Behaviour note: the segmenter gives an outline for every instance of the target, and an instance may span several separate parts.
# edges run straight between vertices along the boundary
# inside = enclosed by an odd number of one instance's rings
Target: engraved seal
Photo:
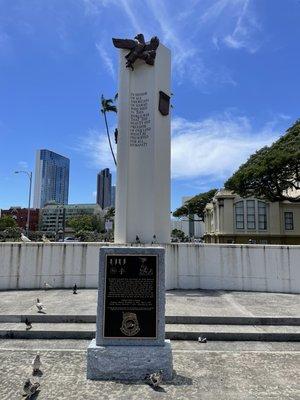
[[[135,336],[140,330],[139,324],[137,319],[137,315],[134,313],[129,313],[123,313],[123,318],[122,325],[120,329],[123,334],[127,336]]]

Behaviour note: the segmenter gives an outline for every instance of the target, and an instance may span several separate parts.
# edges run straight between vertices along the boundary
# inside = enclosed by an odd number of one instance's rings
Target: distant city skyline
[[[55,201],[58,204],[68,204],[69,184],[70,160],[66,157],[52,151],[46,149],[36,150],[36,161],[34,175],[34,193],[33,208],[42,208],[49,202]]]

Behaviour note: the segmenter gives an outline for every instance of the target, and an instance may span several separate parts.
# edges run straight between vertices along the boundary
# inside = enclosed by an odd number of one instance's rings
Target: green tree
[[[197,195],[193,197],[189,200],[185,202],[183,206],[180,207],[173,212],[173,216],[178,217],[188,217],[192,220],[194,214],[198,215],[203,221],[204,217],[204,210],[207,203],[211,202],[213,198],[217,191],[217,189],[211,189],[210,191],[204,192]]]
[[[115,209],[114,207],[110,207],[107,211],[105,215],[105,219],[108,220],[110,220],[114,218],[115,214]]]
[[[178,229],[173,229],[171,233],[172,239],[174,240],[178,239],[180,241],[184,241],[186,238],[185,234],[182,230]]]
[[[94,215],[80,215],[82,216],[78,216],[70,218],[67,222],[67,226],[71,227],[76,233],[81,232],[101,232],[102,229],[103,231],[103,221],[98,216]]]
[[[14,218],[10,215],[3,215],[0,219],[0,231],[3,231],[7,229],[8,228],[17,228],[17,224]]]
[[[226,181],[225,188],[233,191],[243,197],[251,197],[251,196],[268,200],[272,202],[279,201],[288,200],[292,202],[300,202],[300,195],[295,196],[295,191],[292,195],[291,191],[300,189],[300,119],[294,125],[287,130],[285,134],[270,146],[264,147],[251,156],[246,163],[240,166],[238,170]]]
[[[117,99],[117,93],[114,98],[115,99],[105,99],[103,95],[101,97],[101,113],[103,114],[105,123],[107,136],[110,148],[113,158],[115,165],[117,165],[117,164],[114,152],[113,150],[110,136],[109,131],[107,119],[107,115],[106,117],[107,112],[113,112],[117,113],[117,107],[113,104]]]

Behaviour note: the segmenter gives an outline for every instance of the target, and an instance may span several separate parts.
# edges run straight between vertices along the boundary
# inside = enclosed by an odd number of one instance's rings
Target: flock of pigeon
[[[26,400],[29,399],[37,393],[40,389],[40,383],[38,382],[32,382],[30,378],[28,378],[25,382],[23,386],[23,397],[27,396],[26,397]],[[149,385],[153,387],[154,389],[158,389],[160,386],[162,382],[163,378],[163,370],[159,370],[158,372],[155,372],[146,376],[145,379]],[[32,361],[32,375],[34,376],[38,375],[42,373],[40,368],[41,368],[42,363],[40,358],[40,354],[38,353]]]
[[[35,305],[37,309],[37,312],[40,313],[45,314],[46,312],[46,308],[39,298],[37,298],[36,301]],[[29,320],[27,316],[25,319],[26,330],[30,330],[32,328],[32,324]],[[77,284],[75,283],[72,288],[73,292],[73,294],[79,294],[77,293],[78,289]],[[50,289],[51,287],[52,286],[45,282],[44,283],[44,289]]]
[[[33,382],[28,378],[25,382],[23,386],[23,390],[24,392],[23,396],[27,399],[29,399],[36,394],[39,390],[40,385],[39,382]],[[38,353],[33,360],[32,362],[32,366],[33,370],[32,375],[37,375],[41,372],[40,369],[42,362],[41,364],[40,356]],[[40,300],[38,297],[35,304],[38,313],[42,313],[45,314],[46,312],[46,308]],[[26,330],[30,330],[32,328],[32,324],[29,320],[27,316],[25,319]],[[44,281],[44,290],[52,288],[52,286]],[[73,294],[77,294],[77,292],[78,288],[76,283],[75,283],[72,289],[73,290]]]
[[[28,378],[23,385],[24,397],[26,396],[26,399],[29,399],[37,393],[40,389],[40,382],[33,382]],[[161,369],[160,371],[149,374],[145,377],[146,382],[155,389],[159,389],[161,383],[163,379],[163,372]],[[40,368],[42,364],[41,362],[39,352],[35,357],[32,362],[32,367],[33,369],[32,374],[33,376],[37,375],[41,373]],[[46,313],[46,308],[39,298],[37,298],[35,303],[38,313]],[[32,324],[26,316],[25,322],[26,330],[30,330],[32,328]],[[78,288],[76,282],[72,288],[73,294],[77,294]],[[44,288],[48,289],[52,287],[44,281]]]
[[[26,242],[24,243],[28,242],[32,242],[31,241],[27,236],[22,233],[21,234],[21,241]],[[43,234],[42,239],[43,242],[46,243],[50,243],[50,240],[45,236],[47,235]]]

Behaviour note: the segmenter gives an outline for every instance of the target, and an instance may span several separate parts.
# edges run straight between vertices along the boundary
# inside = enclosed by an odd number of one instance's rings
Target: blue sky
[[[300,69],[299,45],[300,41],[300,4],[299,0],[157,0],[0,0],[0,209],[15,205],[27,206],[27,184],[25,175],[13,175],[15,169],[34,170],[35,149],[47,148],[69,157],[71,161],[70,188],[69,202],[95,202],[96,171],[106,167],[113,167],[99,110],[100,94],[111,97],[117,92],[117,52],[111,42],[111,37],[131,37],[142,31],[147,39],[156,34],[172,51],[172,89],[173,95],[172,127],[172,210],[180,205],[182,196],[196,194],[214,187],[221,187],[228,176],[257,149],[275,140],[299,117]],[[109,116],[111,127],[115,124],[114,116]]]

